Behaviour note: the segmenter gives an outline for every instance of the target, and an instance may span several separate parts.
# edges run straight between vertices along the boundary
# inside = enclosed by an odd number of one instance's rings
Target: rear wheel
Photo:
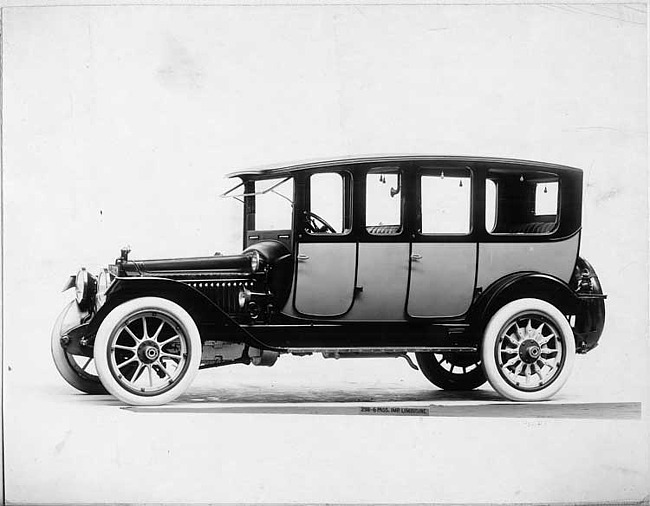
[[[567,380],[571,372],[575,355],[575,342],[572,330],[565,316],[553,304],[537,299],[527,298],[513,301],[504,306],[492,317],[485,330],[482,349],[483,368],[490,383],[495,390],[506,398],[516,401],[539,401],[548,399],[557,393]]]
[[[476,353],[464,353],[452,352],[450,353],[416,353],[416,358],[421,370],[427,379],[436,386],[445,390],[465,391],[474,389],[480,386],[487,381],[481,366],[481,357]]]
[[[200,364],[202,348],[199,332],[193,319],[180,305],[166,299],[155,297],[144,297],[129,301],[113,309],[99,327],[94,346],[97,369],[102,383],[108,391],[123,402],[133,405],[160,405],[174,400],[188,388],[197,372]]]

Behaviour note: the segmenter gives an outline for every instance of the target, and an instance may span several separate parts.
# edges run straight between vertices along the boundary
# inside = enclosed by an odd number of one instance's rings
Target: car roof
[[[269,165],[240,170],[227,174],[229,178],[238,177],[246,179],[250,178],[287,176],[298,171],[317,169],[343,165],[350,166],[377,163],[416,161],[446,162],[461,163],[481,163],[499,165],[499,169],[510,169],[517,171],[528,169],[543,169],[561,172],[582,173],[581,169],[562,165],[529,160],[489,157],[464,156],[421,155],[394,154],[396,155],[372,155],[311,160]]]

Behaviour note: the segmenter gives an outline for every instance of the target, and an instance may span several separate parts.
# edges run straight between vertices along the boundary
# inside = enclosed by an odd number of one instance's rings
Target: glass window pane
[[[344,228],[343,221],[343,208],[344,182],[342,176],[337,173],[321,173],[310,176],[310,208],[312,221],[316,230],[310,230],[310,233],[342,233]],[[329,229],[326,224],[330,225],[335,232]]]
[[[393,235],[401,233],[401,196],[400,177],[397,173],[379,172],[373,172],[368,174],[366,180],[366,225],[368,232],[374,235]]]
[[[275,179],[256,181],[255,186],[255,190],[257,194],[255,197],[255,230],[287,230],[292,228],[292,220],[293,178],[286,181],[281,183],[282,179]]]
[[[535,215],[539,216],[542,215],[557,215],[558,193],[558,182],[550,182],[548,183],[539,183],[536,185],[535,206]]]
[[[486,197],[485,220],[485,226],[487,231],[490,232],[494,231],[496,223],[497,195],[497,185],[493,180],[487,179],[486,182]]]
[[[521,172],[517,172],[510,169],[493,169],[488,172],[488,181],[486,185],[486,229],[493,234],[532,235],[551,234],[557,229],[558,221],[559,191],[559,181],[557,175],[541,171],[526,170]],[[489,181],[493,181],[496,188],[495,197],[491,195],[493,190]],[[496,208],[495,217],[491,214]]]
[[[471,181],[468,170],[464,176],[457,171],[446,175],[441,170],[440,175],[423,175],[421,178],[422,234],[468,234],[470,230],[471,188]]]

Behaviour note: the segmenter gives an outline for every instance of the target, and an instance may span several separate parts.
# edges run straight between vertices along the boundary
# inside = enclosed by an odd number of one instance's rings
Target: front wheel
[[[552,304],[538,299],[527,298],[516,300],[507,304],[497,311],[488,323],[484,334],[481,354],[484,371],[492,387],[499,393],[508,399],[515,401],[539,401],[548,399],[557,393],[566,382],[572,370],[575,354],[575,342],[572,330],[565,316]]]
[[[125,403],[133,405],[161,405],[176,399],[188,388],[197,372],[200,364],[202,348],[199,332],[193,319],[181,306],[169,300],[156,297],[143,297],[126,302],[113,309],[99,327],[94,344],[94,353],[98,372],[102,383],[110,393]]]

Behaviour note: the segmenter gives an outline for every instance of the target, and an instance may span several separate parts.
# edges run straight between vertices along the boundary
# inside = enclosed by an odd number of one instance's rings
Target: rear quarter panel
[[[492,242],[479,244],[479,253],[477,287],[485,289],[501,278],[509,274],[525,271],[533,271],[548,274],[569,283],[572,275],[579,248],[580,234],[578,233],[573,236],[563,240],[544,242]]]

